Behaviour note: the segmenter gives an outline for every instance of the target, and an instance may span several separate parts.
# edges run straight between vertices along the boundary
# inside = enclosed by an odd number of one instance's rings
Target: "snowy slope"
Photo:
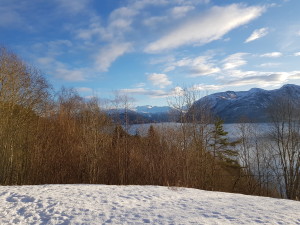
[[[253,88],[248,91],[240,91],[238,92],[230,91],[215,93],[204,97],[195,102],[196,107],[207,105],[211,108],[213,114],[221,118],[228,123],[234,123],[239,122],[240,118],[246,117],[254,122],[269,122],[269,116],[266,111],[267,107],[273,102],[275,102],[280,98],[284,98],[292,100],[295,104],[299,104],[300,92],[300,86],[291,84],[287,84],[278,89],[272,90],[265,90],[257,88]]]
[[[184,188],[171,189],[166,187],[150,186],[117,186],[95,185],[43,185],[39,186],[0,186],[0,224],[148,224],[268,224],[300,224],[300,202],[285,200],[216,192],[211,192],[193,189],[182,189]]]

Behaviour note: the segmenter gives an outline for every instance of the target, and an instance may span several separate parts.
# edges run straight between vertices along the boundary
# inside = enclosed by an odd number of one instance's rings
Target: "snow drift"
[[[155,186],[118,186],[96,185],[42,185],[38,186],[0,186],[0,224],[146,224],[261,224],[300,224],[300,202],[295,201],[226,193],[204,191],[195,189],[181,188],[171,188]]]

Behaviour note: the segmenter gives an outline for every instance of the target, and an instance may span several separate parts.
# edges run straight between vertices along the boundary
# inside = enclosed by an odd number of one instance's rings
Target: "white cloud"
[[[165,72],[169,72],[174,70],[177,68],[174,66],[168,66],[162,71]]]
[[[80,39],[85,40],[89,40],[93,38],[94,37],[96,37],[104,39],[108,39],[112,38],[110,34],[111,33],[106,32],[105,28],[101,26],[100,19],[96,16],[95,16],[90,19],[87,29],[86,27],[82,28],[79,29],[75,31],[75,36]]]
[[[144,95],[149,96],[155,98],[163,98],[169,96],[169,93],[163,90],[150,90],[143,88],[135,88],[131,89],[121,89],[120,92],[125,94],[138,95]]]
[[[220,68],[216,67],[213,63],[210,62],[210,57],[202,56],[195,58],[192,62],[191,66],[190,71],[191,72],[190,77],[195,77],[209,75],[214,74],[220,72]]]
[[[109,19],[109,29],[115,29],[115,32],[117,32],[120,28],[122,31],[130,29],[131,23],[132,25],[133,17],[136,16],[138,13],[138,11],[132,8],[126,7],[123,7],[116,9],[110,14]]]
[[[115,20],[121,18],[119,17],[124,18],[131,18],[137,14],[137,11],[134,9],[127,7],[122,7],[118,8],[113,11],[112,12],[109,17],[110,17],[110,20]]]
[[[149,60],[149,64],[154,65],[164,63],[171,63],[175,61],[175,57],[172,55],[165,55],[167,56],[157,57],[152,58]]]
[[[185,92],[183,88],[178,86],[175,87],[167,91],[163,90],[150,90],[143,88],[125,89],[121,89],[120,92],[125,94],[140,95],[144,95],[149,96],[152,98],[163,98],[175,96],[180,96],[184,94]]]
[[[218,67],[214,67],[208,64],[201,64],[196,67],[192,68],[190,77],[195,77],[209,75],[214,74],[220,72],[220,69]]]
[[[137,88],[141,88],[145,86],[146,86],[146,84],[142,82],[143,83],[139,83],[135,85]]]
[[[219,82],[223,83],[222,87],[226,86],[230,87],[235,86],[241,86],[250,85],[262,87],[274,86],[289,82],[295,80],[300,80],[300,71],[280,72],[272,72],[250,71],[246,71],[237,70],[233,71],[229,71],[231,72],[222,77],[219,77]]]
[[[143,20],[143,24],[147,26],[153,27],[156,26],[161,27],[162,23],[167,24],[174,23],[174,20],[178,20],[186,16],[189,12],[194,10],[196,5],[201,3],[203,4],[207,2],[203,1],[186,1],[188,0],[180,1],[171,0],[173,1],[168,0],[165,4],[170,4],[175,5],[166,11],[161,15],[149,16]]]
[[[254,30],[252,34],[245,40],[245,43],[247,43],[263,37],[267,35],[268,33],[268,28],[262,28],[260,29]]]
[[[184,90],[182,87],[178,86],[177,86],[171,90],[169,94],[169,96],[179,96],[183,95],[185,91]]]
[[[158,52],[179,47],[183,45],[192,44],[205,44],[215,40],[219,39],[224,35],[233,29],[245,24],[258,17],[263,13],[264,9],[263,7],[247,7],[243,5],[239,4],[234,4],[224,7],[220,7],[216,6],[212,8],[202,16],[194,18],[194,19],[182,24],[177,28],[157,41],[151,43],[145,48],[145,52],[152,53]]]
[[[132,8],[126,7],[122,7],[114,10],[109,15],[107,24],[105,27],[100,17],[95,15],[91,16],[90,21],[82,28],[75,30],[75,34],[77,38],[85,40],[90,40],[94,38],[97,40],[103,40],[110,43],[118,41],[123,40],[126,33],[132,30],[131,26],[133,22],[135,17],[138,13],[138,11]]]
[[[210,0],[169,0],[169,2],[170,2],[181,5],[195,5],[202,4],[206,4],[210,3]]]
[[[300,52],[296,52],[295,54],[294,52],[294,56],[300,56]]]
[[[55,61],[54,58],[50,57],[39,57],[41,58],[37,58],[37,60],[38,64],[43,65],[48,65],[54,62]]]
[[[175,62],[167,63],[167,66],[164,71],[168,72],[174,70],[178,67],[186,67],[188,71],[189,77],[195,77],[209,75],[214,74],[220,72],[220,68],[214,65],[212,61],[210,56],[198,56],[200,57],[192,58],[184,58]]]
[[[169,0],[135,0],[133,4],[132,5],[133,8],[141,10],[142,9],[150,5],[165,5],[169,4]]]
[[[245,77],[254,76],[258,74],[259,73],[261,72],[255,71],[246,71],[235,69],[237,70],[231,70],[223,71],[223,74],[217,78],[219,79],[217,80],[223,80],[227,81],[231,79],[240,79]]]
[[[61,67],[60,67],[55,70],[56,73],[54,74],[59,78],[63,79],[67,81],[75,82],[87,80],[85,78],[86,73],[85,73],[84,69],[69,69]]]
[[[214,90],[218,90],[224,87],[221,85],[216,85],[200,84],[196,84],[198,85],[193,85],[190,89],[190,90],[195,91],[205,91]]]
[[[193,6],[175,6],[177,7],[173,7],[171,10],[171,15],[175,18],[181,18],[185,16],[186,16],[187,13],[195,9],[195,7]]]
[[[162,22],[164,22],[168,20],[168,16],[155,16],[147,18],[143,21],[143,23],[144,25],[149,26],[154,26]]]
[[[271,53],[266,53],[261,55],[261,57],[262,57],[277,58],[282,56],[282,53],[280,52],[269,52]]]
[[[294,71],[291,73],[290,74],[288,78],[291,80],[300,80],[300,71]]]
[[[246,76],[239,79],[231,80],[227,83],[234,86],[253,85],[266,86],[280,84],[287,81],[288,77],[288,75],[287,73],[283,73],[277,72],[278,73],[266,72],[264,73],[262,72],[258,73],[257,74],[257,75],[250,76]]]
[[[260,67],[276,67],[280,65],[280,63],[263,63],[258,66]]]
[[[116,59],[124,54],[129,51],[130,51],[131,47],[131,44],[129,43],[112,43],[112,44],[101,49],[99,53],[96,55],[95,60],[95,65],[99,71],[104,72],[108,71],[108,70],[111,65]]]
[[[236,53],[229,56],[223,60],[223,69],[226,70],[231,70],[237,68],[246,64],[247,64],[247,61],[243,59],[244,56],[248,54],[246,53]]]
[[[149,75],[148,76],[148,80],[152,82],[153,85],[158,86],[161,88],[165,88],[164,87],[172,84],[172,83],[168,78],[168,77],[166,74],[162,74],[154,73]]]

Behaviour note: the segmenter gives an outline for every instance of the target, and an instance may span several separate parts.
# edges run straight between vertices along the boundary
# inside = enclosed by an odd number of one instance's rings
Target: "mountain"
[[[156,122],[147,116],[132,110],[118,109],[111,109],[106,111],[107,115],[111,118],[113,122],[118,123],[125,124],[127,119],[127,122],[130,124],[136,124],[151,123]]]
[[[154,106],[147,105],[143,106],[137,106],[135,109],[136,112],[145,117],[148,118],[154,122],[169,122],[176,121],[175,116],[175,112],[174,108],[167,106]]]
[[[208,105],[213,115],[219,117],[225,121],[225,123],[234,123],[239,122],[241,118],[247,118],[251,121],[256,122],[269,122],[269,117],[266,110],[270,104],[278,99],[282,98],[286,98],[290,99],[293,103],[299,103],[300,95],[300,86],[292,84],[287,84],[278,89],[272,90],[266,90],[258,88],[254,88],[247,91],[240,91],[238,92],[230,91],[215,93],[204,97],[195,102],[193,106],[197,109],[201,106]],[[189,110],[188,115],[191,113]]]
[[[135,109],[136,112],[141,113],[148,113],[152,114],[163,113],[167,113],[172,110],[173,110],[173,108],[168,106],[156,106],[147,105],[143,106],[137,106]]]
[[[167,106],[154,106],[146,105],[144,106],[138,106],[132,110],[118,109],[111,109],[106,111],[106,112],[111,119],[115,122],[120,122],[125,125],[126,116],[129,124],[153,123],[162,122],[169,122],[173,121],[174,116],[172,117],[169,115],[175,110],[171,107]]]

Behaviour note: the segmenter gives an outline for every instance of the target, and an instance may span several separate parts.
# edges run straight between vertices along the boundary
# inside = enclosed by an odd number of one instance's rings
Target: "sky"
[[[57,91],[63,86],[75,88],[82,97],[88,98],[96,96],[102,99],[111,99],[116,93],[129,96],[136,105],[167,105],[167,101],[170,97],[183,94],[183,90],[199,91],[205,94],[229,90],[238,91],[248,90],[254,88],[274,89],[288,83],[300,84],[300,0],[257,0],[239,1],[229,0],[225,1],[217,0],[0,0],[0,44],[17,53],[23,60],[39,69]]]

